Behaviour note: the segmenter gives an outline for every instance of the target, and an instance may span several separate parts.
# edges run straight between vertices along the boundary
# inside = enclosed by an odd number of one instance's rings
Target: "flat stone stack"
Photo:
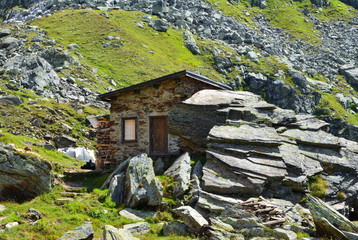
[[[206,155],[207,161],[203,168],[202,189],[206,192],[234,197],[264,196],[284,199],[299,200],[304,193],[308,192],[308,177],[318,175],[328,184],[327,190],[327,200],[336,205],[344,200],[336,198],[338,193],[344,193],[350,201],[356,202],[358,183],[355,178],[358,168],[358,144],[325,132],[329,127],[327,123],[308,115],[297,115],[291,110],[285,110],[263,101],[253,93],[210,90],[202,90],[174,109],[176,119],[170,118],[170,124],[176,124],[186,118],[186,112],[181,110],[191,108],[187,113],[192,117],[195,110],[201,121],[205,121],[205,110],[216,106],[217,117],[216,115],[217,124],[212,126],[206,139],[199,139],[207,144]],[[197,144],[197,137],[189,138],[187,129],[183,127],[182,131],[186,137],[184,141],[194,149]],[[206,126],[205,122],[200,122],[200,125]],[[212,122],[213,118],[209,118],[207,122]]]

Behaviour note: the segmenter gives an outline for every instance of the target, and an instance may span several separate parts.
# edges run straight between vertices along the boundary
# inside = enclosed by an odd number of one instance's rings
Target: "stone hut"
[[[135,85],[99,95],[100,100],[109,102],[111,106],[110,110],[111,130],[110,134],[111,138],[111,145],[114,149],[114,159],[112,164],[117,164],[122,160],[135,155],[145,152],[150,156],[155,158],[160,157],[166,157],[178,154],[180,150],[179,145],[180,140],[178,136],[171,134],[168,124],[168,112],[172,109],[175,104],[183,101],[202,89],[223,89],[227,90],[232,88],[224,84],[219,83],[200,75],[186,70]]]

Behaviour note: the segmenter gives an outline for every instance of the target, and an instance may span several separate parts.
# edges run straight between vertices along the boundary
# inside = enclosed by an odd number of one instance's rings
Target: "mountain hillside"
[[[56,209],[57,201],[67,184],[63,182],[63,173],[78,169],[82,163],[57,151],[63,141],[68,141],[74,146],[81,146],[94,149],[94,134],[86,117],[90,115],[108,114],[108,104],[97,100],[99,94],[142,82],[186,69],[231,86],[235,90],[244,90],[259,94],[261,98],[282,108],[291,109],[297,114],[308,113],[330,123],[330,132],[337,136],[358,142],[358,3],[354,0],[307,0],[295,1],[273,0],[156,0],[115,1],[111,0],[1,0],[0,5],[0,152],[5,156],[9,151],[23,158],[33,158],[51,163],[54,189],[50,192],[21,205],[9,202],[7,211],[0,211],[0,239],[57,239],[66,231],[76,227],[89,218],[97,229],[114,222],[119,226],[133,221],[118,220],[117,206],[109,200],[108,191],[92,190],[100,187],[106,176],[92,175],[88,177],[76,176],[70,182],[88,187],[92,191],[73,202],[65,203],[61,209]],[[44,212],[55,227],[50,227],[41,222],[33,229],[16,211],[24,215],[32,205]],[[156,239],[160,234],[161,228],[155,223],[172,220],[172,215],[164,210],[160,215],[149,219],[154,229],[149,237],[142,239]],[[174,182],[164,176],[161,180],[169,205],[174,204],[170,198]],[[9,232],[1,231],[10,221],[25,221],[25,225]],[[320,188],[326,188],[319,175],[310,180]],[[62,222],[58,222],[57,217],[66,214]],[[99,237],[101,233],[97,230],[94,236]]]
[[[318,115],[333,124],[332,132],[356,140],[357,108],[357,78],[356,74],[357,50],[357,10],[337,0],[311,2],[307,0],[298,2],[270,1],[240,2],[222,0],[189,2],[175,1],[145,1],[141,4],[127,1],[81,1],[77,3],[70,1],[26,1],[15,4],[5,1],[1,4],[8,10],[2,12],[7,24],[35,19],[26,23],[40,28],[37,35],[53,39],[53,46],[69,52],[82,67],[71,73],[64,69],[59,74],[82,74],[82,84],[101,92],[122,87],[185,69],[195,71],[215,80],[224,82],[238,89],[244,89],[260,94],[268,101],[296,111]],[[57,11],[68,8],[77,10]],[[27,39],[29,44],[34,39]]]

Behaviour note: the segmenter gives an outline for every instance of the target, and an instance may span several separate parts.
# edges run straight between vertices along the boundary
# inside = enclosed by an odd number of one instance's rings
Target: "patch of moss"
[[[318,175],[313,176],[309,177],[308,186],[311,195],[319,198],[324,199],[327,194],[327,188],[329,187],[328,185],[322,177]]]

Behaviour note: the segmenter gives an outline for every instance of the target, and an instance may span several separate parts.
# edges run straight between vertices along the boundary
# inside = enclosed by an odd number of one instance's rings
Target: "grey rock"
[[[213,193],[218,194],[226,195],[233,194],[248,194],[252,196],[256,196],[260,194],[263,190],[263,186],[265,181],[262,179],[249,179],[234,172],[223,166],[223,164],[213,156],[208,155],[206,164],[204,164],[202,182],[203,180],[203,190]]]
[[[164,173],[164,169],[165,165],[162,159],[163,158],[158,158],[155,162],[154,166],[154,170],[156,175],[162,175]]]
[[[297,238],[297,234],[294,232],[293,231],[280,228],[275,228],[275,231],[278,232],[282,233],[286,235],[286,238],[284,239],[291,240],[296,240]]]
[[[2,212],[6,210],[6,206],[4,205],[0,205],[0,212]]]
[[[12,105],[16,106],[22,104],[23,102],[23,101],[19,96],[15,95],[10,95],[2,97],[0,99],[0,104],[7,105]]]
[[[197,45],[195,40],[191,32],[187,30],[183,32],[183,35],[184,41],[187,47],[193,54],[197,55],[201,55],[201,52],[198,46]]]
[[[307,89],[308,85],[308,82],[305,76],[302,74],[298,72],[294,71],[290,71],[290,74],[292,78],[292,81],[302,89]]]
[[[219,214],[224,211],[227,207],[241,203],[243,201],[236,199],[222,196],[202,191],[200,191],[199,194],[199,199],[196,208],[199,208],[204,209],[212,213]]]
[[[125,229],[132,233],[130,234],[137,235],[145,235],[149,233],[150,231],[150,227],[148,223],[146,222],[139,222],[137,223],[127,224],[122,227]]]
[[[328,1],[324,0],[311,0],[311,3],[315,5],[317,7],[322,7],[329,6],[330,4]]]
[[[111,41],[116,40],[120,40],[120,37],[116,36],[108,36],[104,39]]]
[[[192,174],[191,172],[192,179],[194,175],[198,177],[199,179],[202,178],[203,172],[203,166],[200,160],[198,161],[197,161],[192,169]]]
[[[174,180],[174,181],[178,183],[174,185],[173,192],[174,197],[178,197],[176,198],[182,197],[189,188],[190,182],[190,174],[191,170],[190,161],[190,157],[188,152],[187,152],[183,154],[177,159],[175,161],[170,168],[165,171],[164,175],[172,176]]]
[[[169,24],[167,21],[163,20],[156,20],[152,21],[149,25],[155,30],[161,32],[167,32],[167,29],[168,31],[170,25]]]
[[[26,213],[24,217],[29,220],[34,221],[35,221],[39,220],[43,218],[43,214],[37,210],[33,208],[29,208],[27,213]]]
[[[76,139],[73,138],[65,135],[63,135],[59,137],[55,137],[53,140],[57,148],[63,148],[72,147],[76,147],[77,143]]]
[[[60,82],[59,78],[53,68],[44,58],[34,55],[23,55],[21,56],[17,56],[10,59],[4,64],[4,68],[8,71],[12,71],[15,69],[19,72],[16,74],[21,80],[23,87],[34,90],[39,91],[43,91],[46,86],[50,86],[54,87],[58,86]]]
[[[180,217],[188,227],[192,229],[194,232],[198,233],[202,230],[201,229],[203,226],[208,224],[208,221],[199,213],[194,209],[189,206],[184,206],[171,210]]]
[[[358,88],[358,68],[355,68],[351,67],[353,68],[344,69],[340,69],[340,73],[344,75],[347,79],[350,84],[357,90]]]
[[[299,143],[314,146],[328,147],[339,148],[341,145],[339,138],[336,137],[330,134],[320,130],[318,131],[303,131],[296,129],[290,129],[281,134],[283,135],[282,136],[293,138]]]
[[[8,48],[8,47],[17,45],[19,41],[18,39],[10,36],[7,37],[0,40],[0,48]]]
[[[73,50],[79,49],[79,48],[78,44],[74,43],[70,43],[72,44],[69,44],[68,49]]]
[[[124,195],[125,173],[122,172],[122,173],[115,175],[112,179],[109,186],[110,192],[110,196],[113,202],[118,203],[122,203],[124,200]]]
[[[5,223],[5,228],[8,230],[19,225],[19,222],[10,222],[6,224]]]
[[[244,240],[245,238],[242,234],[231,232],[230,233],[227,229],[223,229],[216,226],[211,226],[209,227],[204,229],[203,232],[203,237],[200,239],[211,240],[224,240],[231,239],[240,240]]]
[[[152,160],[147,155],[143,153],[131,159],[128,166],[126,173],[125,188],[125,202],[128,207],[136,207],[140,205],[146,204],[149,206],[160,206],[163,194],[162,190],[163,188],[159,180],[155,177]]]
[[[257,53],[253,51],[249,51],[247,54],[248,59],[250,59],[252,61],[257,62],[259,57]]]
[[[328,205],[321,200],[312,196],[308,195],[307,202],[309,208],[315,223],[317,232],[318,234],[332,237],[335,239],[347,239],[346,235],[342,231],[354,233],[358,233],[358,226],[350,221],[345,217],[333,209]]]
[[[180,222],[165,222],[163,225],[163,235],[166,236],[174,235],[181,236],[189,236],[191,235],[191,231],[190,230],[184,223]]]
[[[43,42],[44,40],[43,36],[36,36],[30,41],[35,42]]]
[[[254,127],[247,125],[243,125],[238,127],[230,126],[214,126],[211,130],[208,137],[211,140],[217,142],[223,142],[228,143],[232,142],[239,143],[244,143],[248,144],[250,143],[266,145],[272,146],[276,146],[281,145],[282,138],[278,135],[274,128],[269,127],[265,126],[266,127],[254,126]]]
[[[252,6],[256,6],[261,8],[263,9],[267,7],[267,4],[265,0],[252,0],[250,1]]]
[[[0,38],[5,37],[11,34],[11,30],[6,28],[7,29],[1,29],[0,32]]]
[[[108,19],[110,18],[110,17],[107,12],[102,12],[100,15]]]
[[[155,15],[165,14],[169,12],[169,8],[167,6],[166,0],[158,0],[157,2],[153,4],[152,10],[152,14]]]
[[[60,238],[57,240],[89,240],[93,239],[94,232],[91,222],[87,222],[85,223],[79,227],[66,233]]]
[[[131,233],[127,230],[123,229],[118,229],[110,225],[105,225],[103,229],[103,240],[137,240],[138,238],[133,237]]]
[[[22,202],[33,198],[42,193],[48,192],[51,188],[51,165],[47,162],[40,162],[39,160],[31,159],[26,159],[24,156],[18,155],[9,150],[0,147],[0,201],[13,201]]]
[[[157,214],[154,212],[145,211],[137,210],[129,208],[122,209],[119,213],[120,216],[129,219],[136,221],[143,221],[148,217],[155,217]]]
[[[262,75],[261,73],[255,74],[257,73],[248,73],[244,80],[250,87],[251,88],[255,90],[261,89],[263,87],[267,84],[267,77]]]

